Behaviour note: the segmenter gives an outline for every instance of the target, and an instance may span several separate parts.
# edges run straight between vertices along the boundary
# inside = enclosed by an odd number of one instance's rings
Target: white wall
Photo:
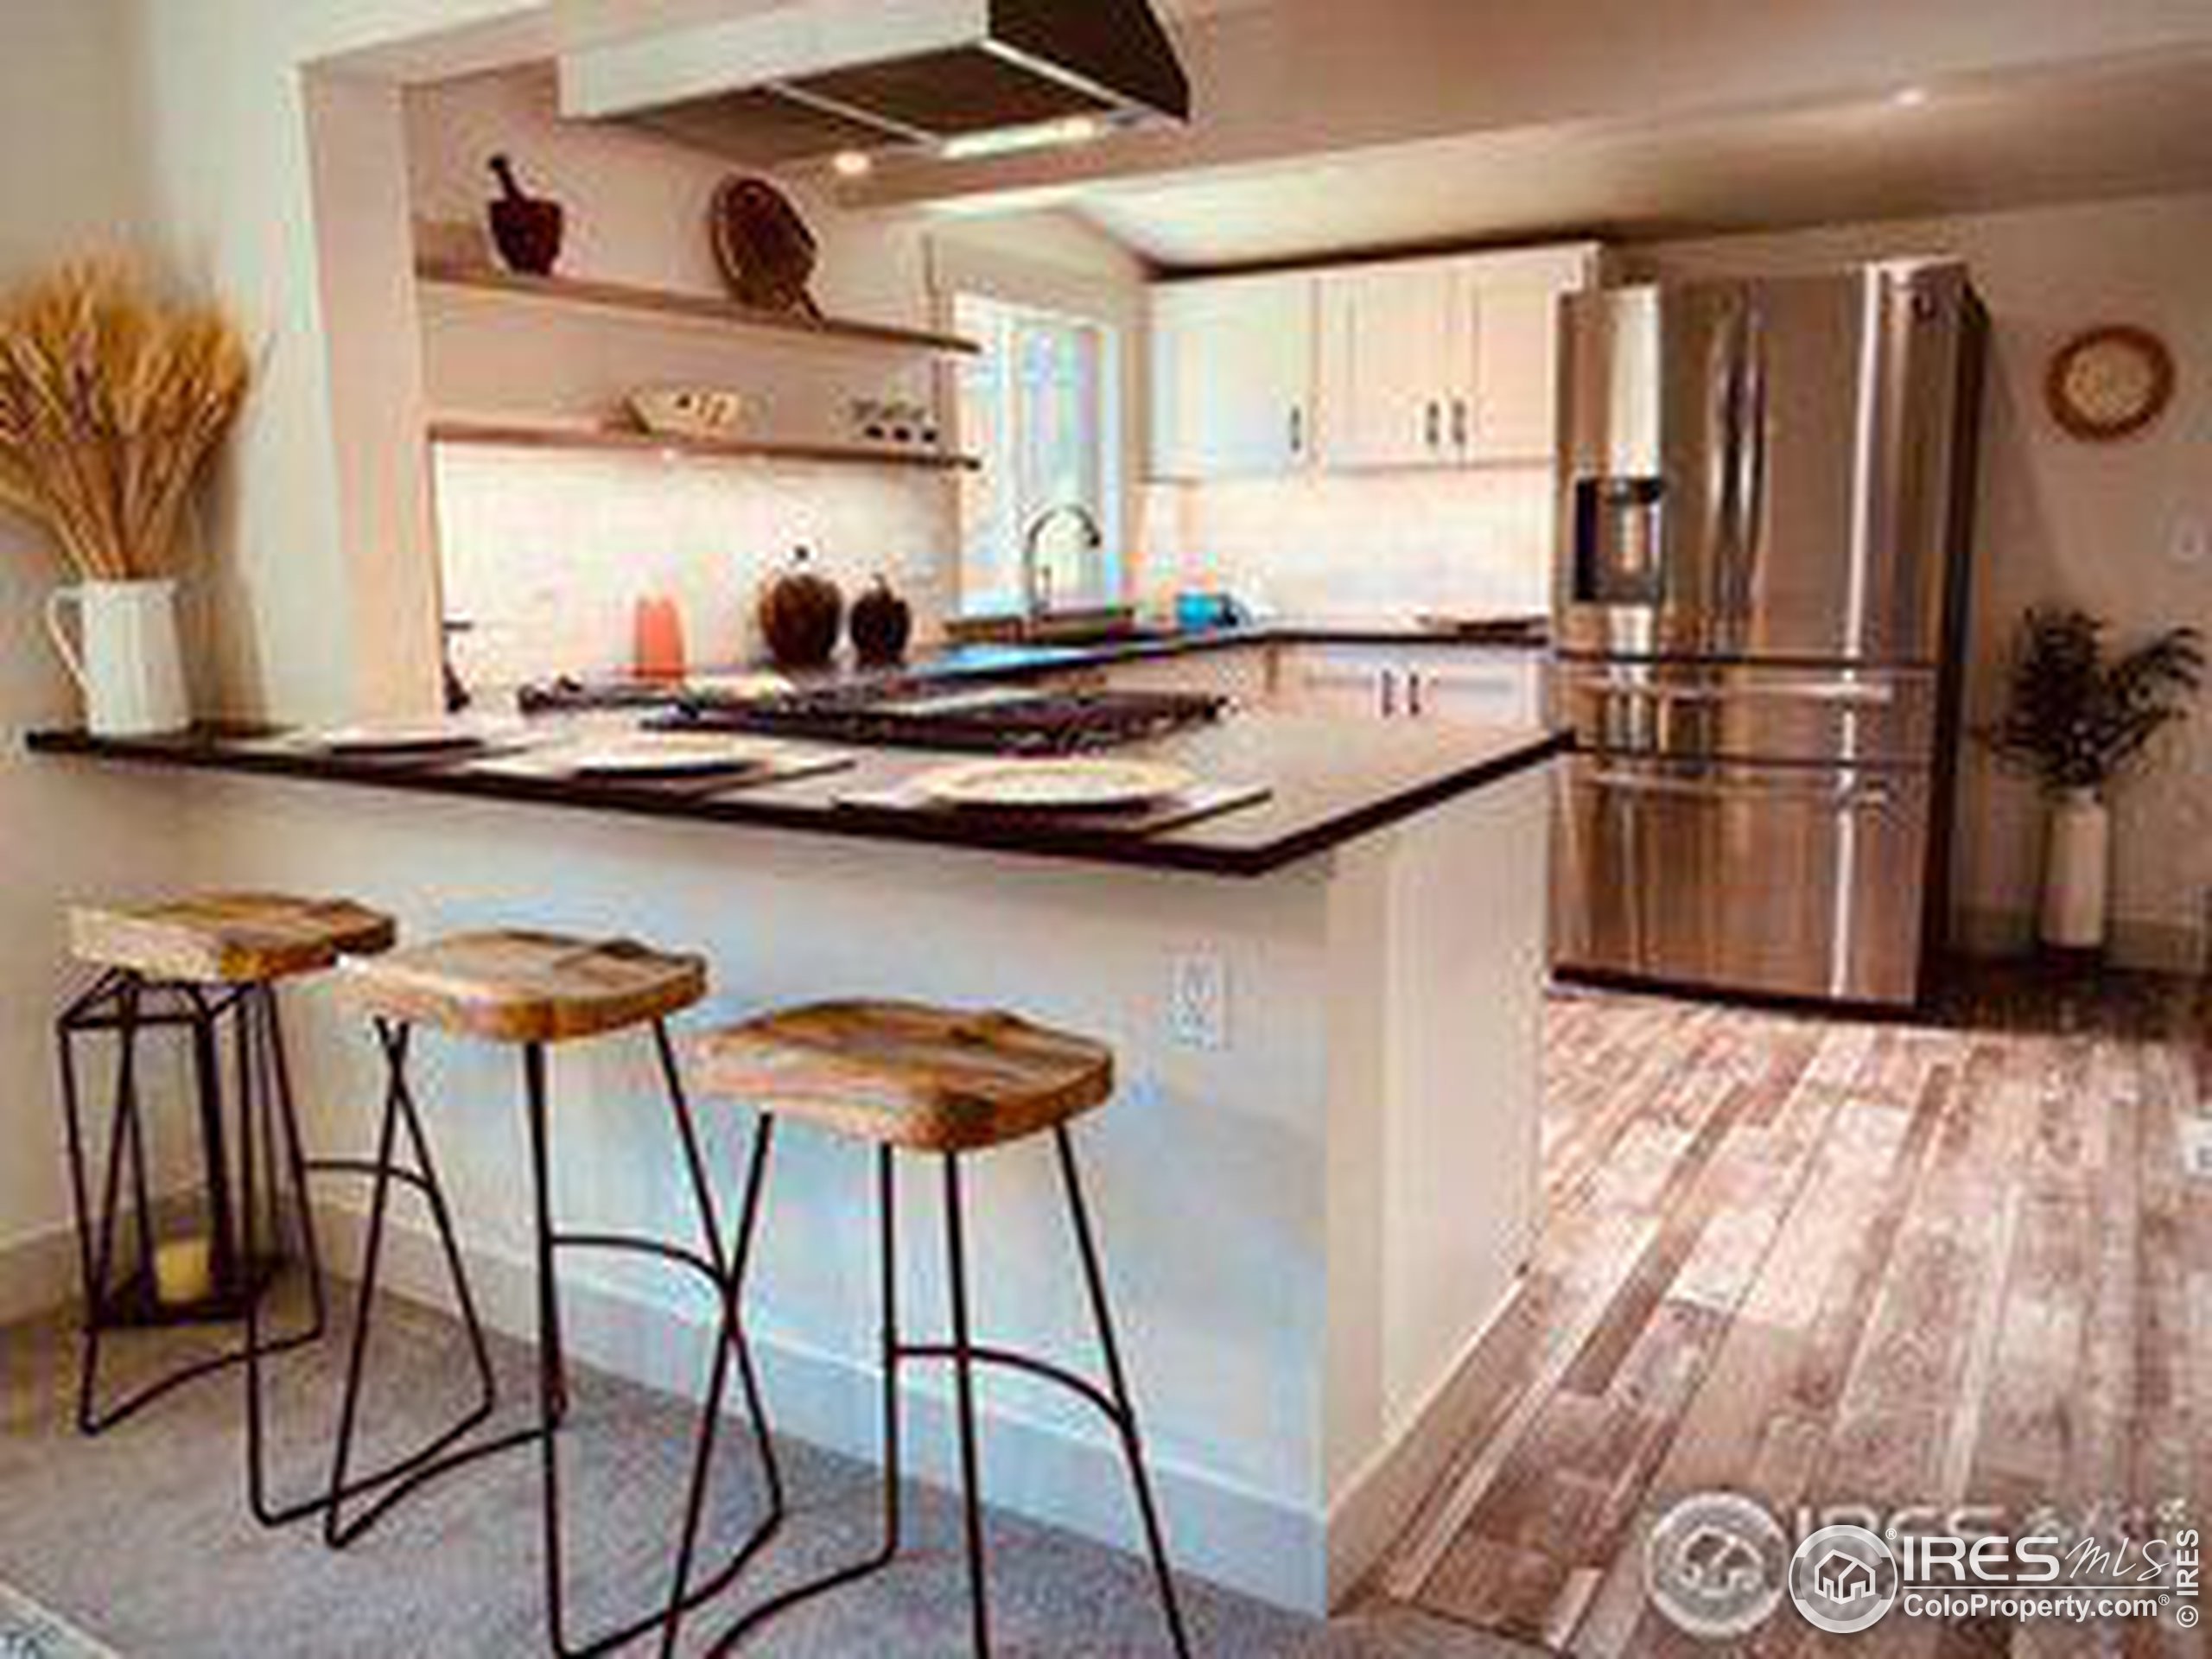
[[[2204,272],[2212,267],[2212,194],[1664,245],[1637,252],[1636,264],[1657,275],[1781,271],[1900,253],[1955,254],[1967,260],[1991,314],[1993,353],[1984,425],[1976,555],[1969,720],[1986,724],[1997,709],[2004,655],[2022,609],[2037,602],[2076,603],[2112,620],[2121,641],[2186,621],[2212,632],[2212,562],[2180,563],[2172,551],[2183,525],[2212,525],[2212,310]],[[2127,959],[2185,968],[2204,963],[2206,905],[2212,890],[2212,703],[2161,752],[2157,768],[2120,791],[2114,901],[2116,949]],[[2078,329],[2115,320],[2146,325],[2164,335],[2180,374],[2175,403],[2157,427],[2120,444],[2084,444],[2068,438],[2046,415],[2042,385],[2050,353]],[[1956,873],[1970,938],[1986,945],[2011,946],[2026,938],[2041,840],[2033,789],[1996,767],[1978,744],[1967,762]]]
[[[435,653],[407,628],[376,627],[371,619],[422,601],[407,590],[390,541],[344,524],[341,493],[353,480],[340,467],[332,398],[334,341],[326,334],[304,64],[418,30],[456,28],[531,11],[512,0],[130,0],[151,229],[170,262],[222,295],[262,351],[259,380],[227,459],[213,519],[219,544],[206,585],[210,601],[202,652],[218,703],[243,712],[270,709],[304,716],[340,715],[423,694]],[[353,467],[403,475],[405,454],[349,431],[344,455]]]
[[[65,965],[63,908],[70,899],[150,891],[161,886],[171,866],[170,809],[115,778],[99,778],[22,752],[22,734],[73,717],[74,696],[38,622],[47,593],[68,578],[41,531],[0,515],[0,1321],[56,1297],[74,1266],[61,1242],[67,1214],[49,1022],[73,976]],[[73,255],[130,252],[138,184],[116,111],[127,65],[118,6],[104,0],[12,0],[0,10],[0,284],[10,287]]]

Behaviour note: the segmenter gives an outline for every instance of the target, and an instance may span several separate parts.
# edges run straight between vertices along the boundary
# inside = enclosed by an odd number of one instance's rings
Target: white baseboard
[[[1147,1458],[1176,1568],[1295,1612],[1319,1616],[1328,1610],[1328,1528],[1322,1516],[1152,1452]],[[1118,1446],[1101,1424],[1095,1433],[1017,1415],[989,1402],[982,1402],[984,1491],[991,1504],[1136,1554],[1141,1544]],[[562,1332],[573,1357],[607,1372],[681,1396],[702,1393],[711,1350],[703,1297],[687,1311],[564,1275]],[[873,1464],[879,1457],[880,1399],[875,1368],[757,1328],[749,1334],[777,1432]],[[950,1490],[957,1482],[949,1392],[909,1382],[902,1389],[908,1476]],[[535,1340],[534,1268],[508,1255],[467,1249],[472,1292],[487,1325],[524,1341]],[[381,1278],[391,1292],[440,1308],[451,1307],[441,1255],[431,1234],[394,1220]],[[366,1218],[353,1211],[321,1205],[321,1237],[332,1270],[351,1277],[360,1262]]]
[[[65,1225],[0,1246],[0,1325],[11,1324],[42,1314],[67,1303],[78,1295],[79,1270],[74,1229]]]
[[[1406,1426],[1352,1476],[1328,1510],[1328,1579],[1332,1608],[1344,1606],[1382,1564],[1446,1476],[1523,1355],[1517,1345],[1491,1341],[1503,1324],[1523,1308],[1524,1273],[1488,1320],[1465,1344],[1455,1361],[1413,1413]]]

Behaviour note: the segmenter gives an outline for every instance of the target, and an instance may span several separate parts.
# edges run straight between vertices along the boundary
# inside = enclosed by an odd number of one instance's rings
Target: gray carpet
[[[424,1489],[346,1553],[326,1551],[310,1525],[271,1535],[251,1523],[245,1508],[238,1380],[232,1374],[183,1391],[95,1441],[68,1427],[74,1344],[49,1323],[0,1332],[0,1579],[130,1659],[235,1659],[235,1656],[529,1656],[544,1653],[534,1450],[489,1460]],[[563,1456],[569,1497],[572,1641],[652,1605],[666,1582],[666,1553],[687,1465],[690,1420],[675,1400],[581,1370]],[[1141,1656],[1167,1651],[1147,1573],[1141,1564],[1089,1541],[1010,1516],[991,1517],[992,1601],[998,1650],[1006,1656]],[[965,1592],[955,1503],[918,1485],[911,1491],[906,1555],[887,1573],[773,1624],[746,1649],[763,1656],[950,1655],[965,1652]],[[1323,1624],[1292,1618],[1194,1580],[1185,1585],[1195,1648],[1212,1659],[1507,1659],[1533,1651],[1389,1606]],[[700,1653],[736,1609],[779,1586],[865,1553],[874,1537],[878,1500],[868,1468],[794,1443],[783,1448],[792,1513],[777,1542],[741,1586],[692,1620],[685,1649]],[[362,1449],[371,1459],[448,1421],[467,1379],[457,1326],[397,1302],[380,1336],[368,1419],[385,1432]],[[282,1363],[273,1404],[276,1495],[303,1493],[320,1470],[341,1351],[331,1343]],[[709,1536],[740,1538],[758,1502],[741,1435],[729,1435]],[[133,1336],[115,1369],[119,1383],[212,1335]],[[520,1413],[527,1399],[528,1351],[499,1344],[505,1413]]]

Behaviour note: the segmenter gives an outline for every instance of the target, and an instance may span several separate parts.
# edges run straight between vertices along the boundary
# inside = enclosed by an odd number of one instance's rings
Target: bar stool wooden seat
[[[948,1009],[910,1002],[842,1001],[776,1013],[709,1034],[699,1050],[702,1088],[760,1112],[756,1179],[779,1119],[793,1118],[876,1148],[885,1487],[882,1543],[866,1559],[779,1592],[746,1612],[715,1644],[718,1656],[793,1606],[887,1567],[900,1549],[899,1373],[914,1360],[949,1362],[954,1374],[973,1651],[988,1655],[990,1638],[974,1389],[976,1366],[1011,1369],[1065,1387],[1093,1404],[1117,1432],[1174,1652],[1187,1656],[1187,1639],[1081,1185],[1069,1125],[1109,1099],[1114,1085],[1113,1052],[1103,1045],[1001,1012]],[[975,1340],[970,1330],[962,1177],[963,1157],[1050,1134],[1104,1369],[1103,1386],[1048,1361]],[[942,1160],[950,1342],[912,1343],[901,1337],[898,1316],[894,1155],[905,1150]]]
[[[847,1137],[918,1152],[955,1153],[983,1150],[1043,1132],[1106,1103],[1114,1087],[1113,1053],[1099,1044],[1032,1024],[1003,1012],[963,1013],[901,1002],[846,1001],[819,1004],[770,1015],[709,1038],[701,1048],[703,1084],[718,1094],[772,1105],[775,1116],[812,1122]]]
[[[133,972],[146,979],[207,984],[260,984],[327,969],[343,956],[378,954],[393,946],[397,932],[392,918],[347,899],[308,899],[278,893],[238,893],[196,895],[176,900],[136,906],[81,906],[72,909],[69,918],[73,954],[88,964]]]
[[[550,1646],[565,1659],[606,1653],[658,1630],[664,1654],[673,1651],[683,1613],[721,1591],[769,1540],[784,1517],[783,1487],[750,1351],[733,1301],[756,1222],[766,1143],[759,1144],[734,1241],[725,1242],[666,1021],[704,996],[708,980],[702,959],[637,944],[518,930],[461,934],[347,965],[346,990],[372,1019],[386,1058],[388,1084],[356,1319],[330,1479],[325,1536],[335,1547],[350,1542],[416,1484],[461,1465],[524,1444],[540,1446],[543,1560]],[[419,1160],[427,1156],[428,1137],[406,1077],[410,1040],[418,1027],[519,1050],[530,1153],[537,1295],[539,1411],[530,1427],[462,1446],[442,1442],[405,1470],[360,1479],[350,1471],[392,1180],[407,1178],[395,1154],[404,1128]],[[569,1411],[556,1267],[560,1255],[571,1250],[620,1251],[690,1271],[714,1294],[719,1325],[676,1554],[678,1566],[669,1602],[578,1645],[567,1632],[557,1433]],[[556,1046],[650,1028],[696,1208],[696,1243],[561,1227],[554,1217],[548,1052]],[[690,1580],[721,1408],[733,1365],[744,1389],[766,1491],[766,1515],[722,1567],[695,1586]],[[348,1517],[345,1500],[382,1484],[372,1502]]]
[[[237,1364],[245,1366],[248,1497],[256,1516],[270,1525],[292,1517],[265,1497],[261,1360],[317,1341],[325,1327],[325,1297],[308,1179],[328,1166],[305,1156],[276,995],[280,984],[333,969],[342,958],[387,950],[397,934],[391,917],[351,900],[257,892],[205,893],[149,905],[75,906],[67,917],[72,954],[99,976],[55,1021],[85,1305],[76,1418],[81,1433],[97,1436],[189,1381]],[[207,1287],[187,1300],[165,1300],[161,1291],[138,1042],[142,1033],[169,1027],[188,1033],[206,1194]],[[176,1368],[113,1402],[102,1403],[99,1384],[103,1334],[120,1326],[242,1321],[243,1345]],[[304,1329],[264,1341],[260,1325],[263,1297],[286,1250],[279,1166],[289,1178],[291,1220],[308,1278],[309,1313]],[[77,1039],[95,1032],[116,1035],[115,1100],[103,1155],[95,1161],[79,1100]],[[226,1114],[219,1049],[226,1020],[234,1043],[235,1106]],[[137,1262],[118,1282],[118,1235],[126,1203],[133,1214]],[[238,1141],[236,1192],[227,1143],[234,1127]],[[96,1198],[88,1166],[97,1160],[103,1171]]]

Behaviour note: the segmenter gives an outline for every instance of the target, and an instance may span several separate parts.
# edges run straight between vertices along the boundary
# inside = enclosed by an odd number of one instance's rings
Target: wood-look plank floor
[[[2212,1112],[2212,1004],[2186,982],[2116,975],[2067,980],[1982,969],[1962,975],[1938,1014],[1915,1024],[1783,1014],[1592,992],[1561,992],[1549,1013],[1545,1239],[1521,1297],[1485,1339],[1503,1376],[1476,1435],[1382,1576],[1383,1592],[1440,1616],[1586,1656],[1713,1651],[1677,1635],[1646,1603],[1642,1554],[1650,1523],[1680,1497],[1710,1489],[1743,1491],[1786,1513],[1802,1503],[2057,1504],[2188,1499],[2201,1527],[2212,1509],[2212,1183],[2183,1173],[2183,1119]],[[1919,1655],[2200,1652],[2195,1634],[2145,1624],[2117,1648],[2054,1646],[2039,1632],[1896,1628],[1859,1639],[1858,1652]],[[1753,1644],[1760,1654],[1811,1650],[1809,1626],[1775,1623]]]

